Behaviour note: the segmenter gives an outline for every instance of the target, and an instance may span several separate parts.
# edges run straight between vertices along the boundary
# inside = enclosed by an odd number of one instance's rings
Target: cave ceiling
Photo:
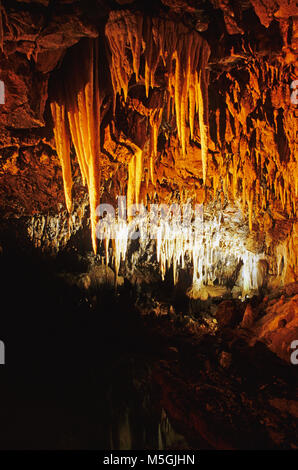
[[[17,217],[56,211],[59,205],[65,205],[70,213],[77,196],[87,192],[89,197],[93,246],[95,250],[96,208],[100,201],[113,202],[118,194],[126,194],[129,202],[185,202],[189,200],[207,205],[216,199],[226,208],[230,203],[241,209],[250,229],[260,239],[266,238],[269,245],[284,237],[291,257],[292,275],[297,267],[297,233],[296,210],[298,187],[297,150],[297,98],[295,81],[297,76],[298,14],[296,2],[284,0],[244,0],[236,2],[229,0],[156,0],[149,3],[138,1],[8,1],[2,0],[0,12],[0,78],[5,86],[5,103],[0,106],[0,208],[2,217]]]

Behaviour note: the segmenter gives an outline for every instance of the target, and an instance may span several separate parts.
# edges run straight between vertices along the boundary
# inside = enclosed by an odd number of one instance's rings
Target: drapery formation
[[[100,127],[101,119],[100,110],[101,102],[98,72],[99,68],[98,53],[98,39],[84,40],[81,45],[69,59],[72,64],[69,68],[69,73],[64,78],[64,86],[59,85],[56,99],[52,101],[51,107],[54,124],[54,133],[57,152],[61,162],[64,184],[67,209],[71,210],[71,190],[72,182],[71,173],[70,154],[69,133],[72,140],[81,171],[83,182],[87,183],[90,203],[90,214],[93,250],[97,251],[96,228],[97,220],[96,209],[100,201]]]
[[[57,101],[51,103],[51,109],[52,115],[54,122],[54,134],[56,145],[56,150],[61,163],[65,198],[67,210],[70,212],[72,207],[72,194],[71,196],[73,182],[72,181],[71,165],[70,156],[70,142],[68,130],[66,124],[66,110],[65,104]]]

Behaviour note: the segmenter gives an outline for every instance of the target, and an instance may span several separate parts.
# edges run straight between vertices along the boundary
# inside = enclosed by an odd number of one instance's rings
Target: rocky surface
[[[11,413],[1,408],[1,422],[7,422],[1,444],[14,447],[17,428],[19,444],[30,448],[31,443],[27,430],[28,420],[45,433],[34,437],[40,449],[50,442],[57,448],[91,446],[87,429],[98,406],[98,391],[102,391],[102,371],[106,367],[104,381],[119,365],[119,357],[128,350],[133,359],[128,365],[131,372],[139,360],[141,373],[132,377],[142,404],[148,381],[152,381],[157,402],[166,418],[193,448],[296,449],[297,424],[296,367],[291,362],[291,342],[298,339],[297,310],[297,263],[298,229],[296,217],[297,191],[297,112],[296,93],[292,83],[297,77],[297,6],[293,0],[208,0],[156,0],[149,5],[141,0],[37,1],[1,0],[0,5],[0,78],[5,84],[5,103],[0,105],[0,254],[2,279],[3,305],[9,305],[0,316],[1,335],[9,342],[11,364],[18,370],[9,389],[1,386]],[[101,201],[115,204],[117,194],[126,194],[129,178],[128,168],[137,148],[142,148],[148,166],[150,129],[155,125],[166,96],[167,71],[160,65],[157,69],[154,86],[146,97],[144,70],[136,82],[131,51],[126,43],[126,72],[131,74],[126,101],[118,95],[114,115],[107,40],[105,28],[114,10],[124,11],[124,17],[134,19],[135,15],[163,18],[171,24],[182,25],[193,34],[200,33],[210,49],[209,71],[209,134],[207,154],[208,171],[205,186],[203,181],[202,146],[198,120],[194,122],[194,137],[186,136],[187,159],[183,154],[177,134],[176,119],[163,113],[155,138],[154,181],[146,181],[146,171],[142,172],[141,197],[160,202],[186,201],[205,202],[206,211],[214,215],[222,212],[228,234],[244,242],[248,252],[260,257],[256,270],[259,289],[244,296],[238,278],[245,275],[245,266],[235,259],[228,265],[218,267],[219,276],[214,285],[192,287],[192,267],[188,259],[174,288],[170,270],[162,283],[153,243],[130,243],[128,257],[121,265],[116,289],[114,265],[106,266],[103,245],[96,256],[91,251],[88,189],[84,186],[73,146],[71,158],[73,208],[69,215],[66,210],[61,165],[56,151],[50,105],[53,96],[72,84],[82,65],[79,59],[66,71],[69,57],[77,59],[80,46],[88,39],[99,38],[103,92],[101,128],[100,167],[102,182]],[[124,428],[125,445],[140,444],[139,435],[127,432],[132,395],[129,387],[124,394],[128,399],[112,445],[118,445]],[[68,434],[56,440],[57,424],[62,419]],[[143,409],[140,405],[135,414],[150,419],[154,408]],[[69,416],[61,417],[61,409],[72,410],[76,422],[69,424]],[[102,398],[104,413],[114,394],[109,391]],[[81,416],[76,415],[82,392],[87,404],[81,407]],[[98,446],[98,425],[96,421],[93,444]],[[65,392],[57,391],[53,383],[65,384]],[[147,446],[157,448],[157,427],[155,437]],[[115,389],[122,392],[121,373]],[[85,430],[83,439],[75,434],[78,428]],[[119,414],[118,407],[106,418]]]
[[[283,294],[278,301],[275,298],[267,303],[269,304],[265,306],[265,311],[262,317],[255,322],[250,323],[256,337],[267,344],[270,350],[286,361],[288,361],[293,351],[292,344],[298,337],[298,326],[297,322],[298,314],[298,295],[292,295],[293,296],[287,297]],[[295,287],[297,293],[297,283],[291,288]]]
[[[295,366],[289,363],[290,351],[283,352],[283,362],[267,349],[268,343],[270,349],[281,356],[280,352],[267,342],[260,342],[255,330],[250,330],[220,325],[216,332],[202,322],[203,316],[195,321],[196,327],[186,318],[180,320],[169,313],[163,320],[146,320],[153,331],[170,345],[168,354],[157,362],[154,369],[154,376],[160,386],[162,397],[162,405],[167,411],[168,417],[182,429],[190,442],[192,437],[199,434],[211,448],[232,449],[258,449],[297,448],[297,443],[295,438],[298,406],[296,392],[296,373]],[[288,303],[293,305],[296,301],[295,297],[288,299]],[[263,324],[271,324],[264,314]],[[284,343],[288,345],[291,338],[289,334]],[[274,303],[278,307],[279,300],[275,298]],[[294,334],[294,325],[290,331]],[[179,324],[179,334],[176,332]],[[280,334],[279,341],[283,340]]]
[[[208,170],[206,184],[203,184],[202,144],[196,119],[194,138],[186,138],[187,158],[183,155],[176,130],[176,121],[162,116],[156,137],[157,152],[154,158],[155,181],[146,183],[144,170],[140,196],[161,202],[192,200],[203,203],[215,213],[225,211],[230,235],[244,238],[247,249],[256,255],[263,254],[257,269],[260,291],[267,292],[297,281],[297,223],[296,219],[297,155],[297,106],[292,99],[296,92],[291,86],[297,75],[297,13],[295,2],[279,0],[262,2],[257,0],[235,2],[217,0],[198,2],[190,0],[169,1],[161,0],[145,8],[143,2],[118,2],[118,8],[133,18],[136,11],[140,15],[164,18],[172,24],[181,24],[192,32],[199,32],[210,48],[209,71],[209,109]],[[70,257],[77,252],[93,261],[77,274],[72,272],[71,264],[63,270],[69,274],[69,284],[90,293],[99,284],[111,284],[115,272],[102,267],[102,246],[97,258],[90,256],[88,197],[73,147],[71,152],[73,211],[68,215],[65,206],[61,166],[57,153],[49,104],[55,93],[67,85],[62,78],[79,73],[80,63],[75,62],[74,69],[64,70],[70,55],[75,57],[82,40],[99,37],[100,44],[107,46],[105,27],[116,4],[107,0],[18,2],[2,0],[0,14],[0,78],[5,84],[5,104],[0,105],[0,250],[5,253],[17,246],[25,251],[61,253]],[[174,310],[181,313],[187,303],[194,312],[202,307],[206,314],[204,326],[213,325],[213,313],[219,327],[241,327],[251,331],[283,359],[288,357],[288,343],[297,333],[296,298],[288,300],[288,292],[296,291],[293,283],[284,290],[285,299],[277,304],[245,304],[238,299],[243,296],[237,280],[243,273],[244,267],[234,262],[221,268],[220,284],[191,290],[191,265],[182,273],[177,288],[173,289],[169,275],[164,282],[165,289],[176,294]],[[113,96],[108,67],[109,58],[101,47],[104,96],[102,105],[100,170],[102,176],[101,201],[115,203],[116,194],[126,194],[129,179],[128,166],[137,147],[142,148],[148,160],[149,131],[163,105],[167,75],[162,67],[157,69],[155,85],[146,98],[143,71],[137,83],[132,75],[129,85],[127,100],[117,96],[115,117],[112,112]],[[120,285],[126,278],[139,292],[160,284],[160,276],[152,244],[129,247],[129,256],[120,269]],[[153,310],[163,317],[168,311],[168,307],[143,303],[141,311]],[[234,218],[239,208],[244,213],[245,222]],[[128,52],[127,70],[131,71],[133,65]],[[223,356],[223,364],[230,362]],[[77,262],[75,254],[72,265]]]
[[[173,192],[186,188],[189,194],[202,201],[214,193],[217,198],[232,199],[241,187],[240,182],[244,177],[246,188],[241,196],[244,212],[254,219],[253,230],[264,236],[268,252],[274,250],[277,239],[286,246],[288,261],[285,275],[288,282],[295,280],[295,248],[297,244],[297,227],[293,225],[295,208],[292,177],[295,172],[296,107],[290,100],[290,84],[295,78],[297,43],[296,7],[294,2],[278,1],[242,1],[235,4],[229,1],[195,2],[186,0],[175,2],[157,1],[146,13],[154,15],[165,15],[173,21],[179,21],[203,34],[210,46],[209,122],[210,132],[208,160],[209,171],[206,192],[201,184],[202,172],[200,142],[198,138],[187,142],[187,160],[181,153],[173,122],[162,121],[159,131],[158,145],[156,192],[161,200],[170,198]],[[1,201],[6,215],[21,211],[45,213],[50,210],[56,210],[57,202],[63,203],[53,139],[52,125],[47,102],[52,72],[60,68],[67,50],[84,38],[93,38],[102,33],[109,12],[114,6],[114,2],[95,0],[91,2],[9,2],[3,1],[1,9],[1,37],[0,78],[5,83],[6,101],[0,108],[1,140]],[[103,143],[102,172],[108,188],[112,182],[112,192],[107,197],[112,198],[124,186],[127,175],[126,163],[132,156],[130,145],[146,146],[147,120],[162,100],[162,80],[146,100],[141,85],[131,86],[126,103],[119,99],[116,118],[110,127],[106,121],[102,123]],[[143,11],[142,2],[121,2],[120,7]],[[36,153],[42,161],[37,173],[31,170]],[[49,172],[56,182],[48,184],[45,205],[42,201]],[[19,194],[19,200],[11,209],[11,200]],[[28,175],[24,182],[24,170],[28,165]],[[21,190],[25,185],[26,199]]]
[[[290,364],[288,344],[296,327],[297,285],[292,285],[263,296],[245,300],[226,299],[193,300],[186,296],[185,289],[169,288],[172,284],[152,281],[140,290],[126,280],[115,292],[113,270],[101,265],[90,255],[75,254],[60,250],[53,262],[27,252],[13,257],[5,249],[1,255],[2,301],[10,307],[3,310],[0,321],[1,337],[9,347],[11,375],[9,384],[1,377],[5,406],[0,408],[2,423],[8,423],[1,438],[1,447],[13,448],[41,448],[86,448],[111,445],[105,423],[101,439],[108,440],[98,442],[98,419],[93,431],[94,413],[103,409],[108,423],[115,422],[113,437],[114,446],[120,446],[118,439],[123,439],[123,448],[145,448],[135,432],[135,423],[141,419],[138,429],[148,426],[152,433],[151,420],[159,422],[161,409],[176,432],[184,437],[181,448],[218,449],[297,449],[297,400],[296,391],[297,365]],[[254,323],[248,328],[243,322],[248,310],[254,312]],[[145,445],[149,448],[157,448],[156,436]],[[152,395],[157,409],[151,406]],[[28,417],[33,426],[28,430]],[[170,449],[177,444],[168,442]],[[77,429],[84,429],[83,436]]]

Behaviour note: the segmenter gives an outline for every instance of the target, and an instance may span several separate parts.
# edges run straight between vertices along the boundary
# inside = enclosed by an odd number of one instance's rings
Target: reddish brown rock
[[[255,316],[256,316],[255,312],[251,304],[248,304],[245,310],[242,322],[241,323],[241,327],[244,328],[250,328],[253,324],[255,320]]]
[[[225,352],[227,351],[222,351],[220,355],[220,359],[219,362],[222,368],[226,369],[230,368],[232,361],[232,357],[231,353]]]
[[[31,145],[32,156],[35,147],[42,138],[51,146],[52,123],[46,108],[48,79],[54,69],[62,68],[67,51],[82,39],[101,35],[102,57],[100,73],[105,94],[104,105],[107,118],[103,120],[101,169],[103,182],[111,188],[108,197],[112,197],[118,190],[125,191],[127,179],[127,164],[133,153],[134,144],[144,149],[144,167],[148,161],[148,135],[152,114],[163,107],[162,120],[157,133],[157,154],[154,158],[154,183],[146,179],[146,168],[144,168],[141,192],[142,197],[158,197],[160,201],[169,201],[175,193],[192,198],[197,202],[208,202],[212,200],[233,201],[242,209],[250,224],[250,233],[247,237],[247,248],[255,251],[266,251],[273,260],[267,265],[259,263],[259,275],[265,280],[276,277],[276,286],[297,280],[297,239],[295,177],[297,173],[296,142],[297,128],[296,105],[291,102],[291,82],[295,77],[298,34],[295,2],[285,0],[252,0],[252,5],[260,21],[251,22],[246,19],[254,14],[248,2],[234,2],[230,0],[212,0],[213,9],[218,13],[216,23],[210,14],[210,8],[193,0],[163,1],[162,14],[174,24],[183,23],[193,32],[200,23],[210,46],[209,117],[208,168],[206,185],[203,184],[201,140],[198,120],[194,119],[194,134],[192,139],[186,129],[186,158],[182,155],[175,118],[169,111],[169,102],[165,93],[168,72],[160,62],[156,69],[153,86],[147,99],[144,92],[144,71],[140,70],[139,82],[135,83],[133,73],[129,84],[127,100],[117,97],[116,119],[112,118],[112,96],[109,70],[106,66],[104,26],[100,19],[111,11],[111,2],[100,0],[91,3],[98,6],[92,11],[88,2],[78,1],[53,2],[47,10],[48,0],[34,2],[2,2],[0,29],[0,50],[3,42],[4,53],[0,55],[0,79],[5,82],[7,101],[0,109],[1,134],[0,138],[1,156],[0,167],[7,172],[7,178],[2,177],[3,198],[16,197],[16,188],[22,188],[23,171],[18,163],[18,148]],[[279,243],[284,246],[284,255],[280,257],[280,273],[274,267],[276,248]],[[9,201],[1,204],[19,213],[21,204]],[[34,140],[30,130],[44,127],[45,133]],[[31,172],[28,184],[34,188],[36,173]],[[20,200],[25,201],[26,212],[30,205],[22,189]],[[241,41],[235,36],[246,31]],[[29,160],[22,157],[22,165],[27,165]],[[221,41],[214,33],[215,27]],[[21,136],[15,133],[24,130]],[[49,166],[55,165],[50,159]]]
[[[239,303],[235,301],[231,300],[225,300],[219,304],[218,308],[215,314],[218,324],[223,327],[233,327],[240,321],[242,313],[241,312],[241,308]]]
[[[15,129],[29,129],[45,125],[44,117],[44,113],[47,96],[47,85],[48,77],[39,73],[32,68],[27,59],[20,55],[14,55],[7,58],[2,56],[0,59],[0,79],[5,83],[5,104],[0,106],[0,127],[6,126]]]
[[[233,2],[230,0],[217,0],[217,1],[213,3],[217,3],[223,12],[226,27],[229,34],[243,34],[244,32],[240,25],[239,24],[239,15],[237,15],[238,11],[237,7],[237,3]]]
[[[296,295],[298,294],[298,282],[296,282],[286,285],[285,290],[287,296],[291,296]]]
[[[281,358],[290,363],[291,351],[291,344],[293,341],[298,339],[298,295],[295,296],[288,299],[282,298],[267,307],[266,313],[261,319],[257,321],[253,329],[256,336],[267,344],[269,348]]]

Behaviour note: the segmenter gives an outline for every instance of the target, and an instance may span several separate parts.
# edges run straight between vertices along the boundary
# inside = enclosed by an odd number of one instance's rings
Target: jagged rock
[[[240,21],[239,14],[237,14],[239,10],[236,5],[238,5],[228,0],[216,0],[212,2],[216,5],[214,6],[219,6],[223,12],[225,24],[227,29],[228,34],[244,34],[244,30],[242,28],[240,24],[241,22]]]
[[[254,253],[262,253],[264,249],[264,240],[262,240],[262,234],[254,232],[250,232],[247,237],[246,242],[246,246],[248,250]]]
[[[220,355],[219,362],[221,367],[225,369],[229,369],[231,365],[232,361],[232,354],[228,352],[224,351],[222,351]]]
[[[90,288],[91,284],[91,279],[89,275],[90,274],[84,273],[80,275],[77,281],[77,286],[83,290],[87,290],[86,291]]]
[[[37,53],[36,58],[37,70],[45,74],[55,69],[55,68],[61,60],[63,57],[67,49],[63,47],[56,49],[52,50],[48,50],[40,52]]]
[[[285,291],[287,296],[293,296],[298,294],[298,282],[294,282],[294,283],[289,284],[285,286]]]
[[[97,37],[98,33],[97,28],[81,19],[82,11],[74,9],[74,11],[70,14],[55,15],[51,18],[51,22],[42,30],[37,39],[37,52],[40,52],[48,50],[53,50],[70,47],[77,43],[81,38],[88,37]]]
[[[293,415],[297,420],[298,418],[298,401],[284,399],[282,398],[273,398],[269,400],[271,405],[280,410],[280,412]]]
[[[199,299],[205,301],[209,299],[207,298],[218,298],[222,297],[228,293],[230,291],[224,286],[205,286],[197,287],[195,283],[188,291],[187,295],[191,298],[195,300]]]
[[[256,316],[255,312],[251,304],[248,304],[245,310],[243,318],[241,323],[241,327],[244,328],[248,328],[252,326],[255,320],[255,316]]]
[[[166,304],[160,303],[158,303],[156,307],[153,310],[156,316],[167,316],[169,314],[170,310],[170,306]]]
[[[290,363],[291,351],[291,342],[298,339],[298,294],[293,297],[286,299],[283,295],[278,301],[274,300],[268,304],[265,315],[254,324],[253,331],[257,338],[265,342],[271,350],[281,358]]]
[[[147,191],[161,201],[167,201],[182,188],[187,188],[188,196],[199,202],[220,198],[224,207],[228,199],[241,202],[251,230],[246,233],[247,249],[254,253],[270,253],[271,258],[258,262],[257,287],[265,287],[270,273],[268,286],[281,285],[297,279],[297,240],[298,226],[294,222],[295,192],[297,119],[295,117],[296,107],[292,104],[290,84],[295,72],[297,36],[296,5],[285,0],[248,1],[212,0],[208,5],[191,0],[163,1],[162,16],[175,27],[181,23],[185,36],[209,27],[207,36],[211,54],[208,69],[213,69],[209,86],[209,136],[207,184],[203,184],[202,141],[198,121],[194,119],[193,139],[186,135],[187,160],[182,153],[174,117],[164,115],[155,136],[157,149],[154,159],[154,182],[145,181],[148,168],[142,173],[141,196],[146,197]],[[1,134],[0,182],[1,212],[6,218],[27,215],[47,218],[57,212],[57,205],[63,202],[61,173],[52,136],[52,122],[46,107],[49,76],[54,69],[63,69],[64,57],[77,42],[101,35],[103,45],[105,31],[99,19],[115,12],[113,4],[104,0],[90,3],[98,6],[94,10],[84,1],[40,2],[3,2],[1,9],[0,34],[0,46],[3,50],[0,55],[1,80],[5,83],[6,103],[0,106]],[[134,84],[134,77],[129,84],[127,99],[117,98],[117,118],[105,120],[102,125],[102,165],[103,195],[113,200],[116,192],[125,191],[127,178],[127,164],[133,156],[136,145],[144,150],[144,162],[148,167],[148,130],[155,118],[155,112],[167,105],[164,94],[167,75],[161,66],[157,66],[154,85],[146,98],[143,76]],[[66,246],[59,241],[60,233],[49,223],[49,230],[32,229],[36,246],[51,245],[49,238],[57,236],[56,247]],[[104,113],[111,110],[113,100],[104,50],[101,72],[106,78],[103,85]],[[237,273],[234,265],[225,268],[227,284],[232,287]],[[128,6],[123,18],[134,18],[134,11],[144,12],[140,1],[132,9]],[[140,284],[143,277],[153,283],[152,277],[140,272],[132,281]],[[130,46],[126,43],[128,69],[133,69]],[[36,165],[36,156],[41,152],[40,142],[52,149],[39,155],[40,163]],[[202,299],[213,297],[213,293],[204,289],[197,296]],[[72,160],[74,180],[79,177],[78,165]],[[253,8],[260,19],[252,23]],[[229,230],[234,237],[239,228],[231,226]],[[236,36],[246,31],[241,44]],[[213,8],[217,11],[216,22],[210,13]],[[280,273],[273,266],[279,258]],[[279,244],[284,253],[276,254]],[[220,37],[214,39],[214,27]],[[139,45],[146,38],[140,37]]]
[[[215,311],[215,316],[219,325],[222,327],[232,327],[236,325],[241,320],[242,316],[242,312],[241,303],[237,302],[233,300],[226,300],[221,302],[218,307],[216,313]]]
[[[102,264],[100,265],[96,265],[92,267],[88,274],[89,274],[91,281],[91,283],[92,287],[97,288],[105,284],[112,286],[116,285],[115,284],[115,274],[113,270],[108,266]]]
[[[0,57],[1,79],[5,85],[5,104],[0,106],[0,117],[1,127],[6,126],[15,129],[28,129],[45,126],[44,113],[47,96],[47,77],[34,70],[26,58],[18,54],[5,57]]]
[[[239,287],[235,285],[236,286],[233,286],[231,293],[234,299],[238,299],[242,297],[242,289]]]

